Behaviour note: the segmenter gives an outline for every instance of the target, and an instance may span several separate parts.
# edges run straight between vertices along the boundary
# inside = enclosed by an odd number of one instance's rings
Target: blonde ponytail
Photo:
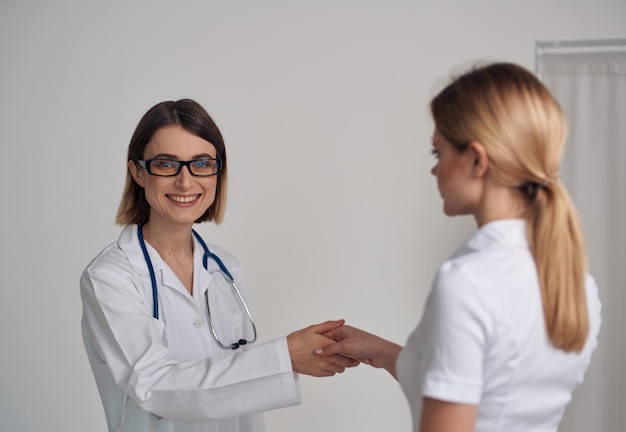
[[[585,277],[587,270],[587,260],[582,232],[577,215],[565,188],[558,180],[545,185],[538,185],[528,216],[528,235],[531,248],[537,267],[543,302],[545,324],[551,343],[556,347],[568,352],[573,351],[579,352],[583,349],[589,330],[589,325],[585,287]]]

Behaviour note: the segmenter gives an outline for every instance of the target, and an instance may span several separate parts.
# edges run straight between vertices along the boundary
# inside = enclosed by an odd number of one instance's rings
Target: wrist
[[[402,346],[391,342],[390,341],[385,350],[384,355],[384,366],[383,364],[384,369],[388,371],[395,379],[397,379],[396,370],[396,365],[399,354],[403,348]]]

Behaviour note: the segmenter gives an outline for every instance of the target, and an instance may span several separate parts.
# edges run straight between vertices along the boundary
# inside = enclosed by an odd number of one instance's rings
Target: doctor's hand
[[[315,353],[322,357],[329,356],[334,356],[338,354],[357,359],[376,368],[384,368],[396,379],[396,364],[397,358],[403,347],[375,335],[350,326],[341,326],[325,332],[324,335],[333,339],[335,343],[317,349]]]
[[[287,341],[294,372],[319,377],[331,376],[343,372],[346,368],[357,366],[359,361],[338,354],[330,354],[327,356],[322,356],[316,355],[316,350],[334,342],[334,340],[329,338],[323,334],[343,326],[345,320],[339,320],[335,321],[328,321],[299,330],[292,333],[287,336]]]

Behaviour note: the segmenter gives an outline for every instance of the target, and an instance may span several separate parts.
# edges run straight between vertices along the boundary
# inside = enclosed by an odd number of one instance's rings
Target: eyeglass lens
[[[220,161],[216,159],[208,159],[210,158],[187,161],[183,161],[161,158],[151,159],[146,161],[148,171],[150,174],[162,176],[174,176],[179,174],[183,165],[187,165],[191,173],[192,174],[198,176],[209,176],[217,174],[220,168]]]

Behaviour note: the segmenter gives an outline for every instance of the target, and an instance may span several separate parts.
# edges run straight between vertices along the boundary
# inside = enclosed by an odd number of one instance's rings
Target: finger
[[[330,362],[325,367],[327,371],[334,373],[343,373],[347,367],[342,364],[341,365],[341,361],[334,357],[330,357],[332,358],[329,358]],[[335,357],[339,357],[341,356],[337,356]]]
[[[332,376],[345,370],[345,368],[339,365],[335,364],[329,359],[324,358],[322,362],[318,362],[311,370],[309,374],[313,376],[320,377]]]
[[[322,334],[331,331],[344,325],[345,323],[344,318],[339,320],[331,320],[318,324],[309,326],[315,333]]]
[[[335,328],[324,333],[323,332],[323,336],[327,337],[335,341],[340,341],[345,338],[344,337],[344,332],[345,326],[342,326]]]
[[[362,362],[358,359],[343,355],[334,355],[330,358],[334,363],[344,368],[349,368],[358,366],[358,365]]]

